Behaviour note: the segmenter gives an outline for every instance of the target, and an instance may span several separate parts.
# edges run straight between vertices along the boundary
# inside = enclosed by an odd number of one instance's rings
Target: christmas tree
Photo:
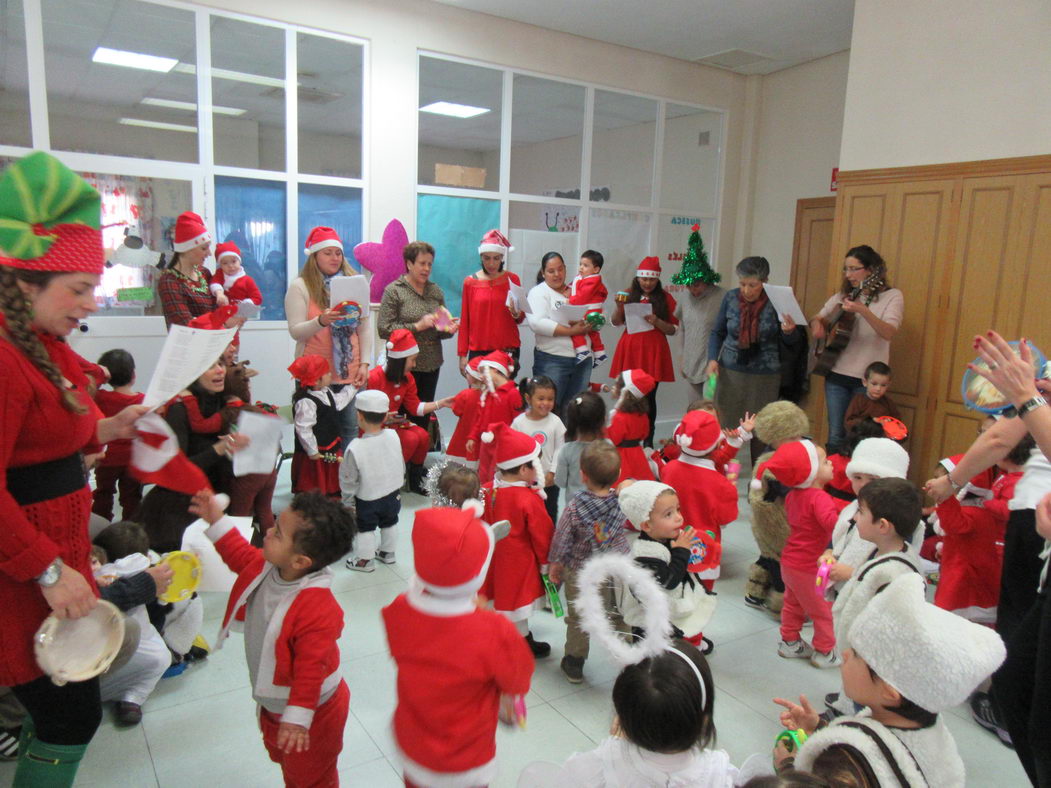
[[[672,277],[672,283],[678,285],[688,285],[699,282],[711,285],[717,284],[721,279],[721,275],[711,268],[704,245],[699,233],[699,225],[694,223],[688,243],[689,247],[684,259],[680,271]]]

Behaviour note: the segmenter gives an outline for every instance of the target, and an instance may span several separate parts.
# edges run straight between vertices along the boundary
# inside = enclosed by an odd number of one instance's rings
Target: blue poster
[[[437,252],[431,278],[443,290],[447,306],[452,314],[459,315],[463,280],[481,266],[477,247],[486,231],[500,226],[500,203],[496,200],[429,195],[418,195],[416,239],[432,244]]]

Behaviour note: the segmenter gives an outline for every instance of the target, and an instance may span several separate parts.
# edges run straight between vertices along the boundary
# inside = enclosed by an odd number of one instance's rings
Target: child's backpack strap
[[[895,740],[909,757],[919,776],[921,783],[910,782],[904,773],[900,764],[888,744],[882,736],[862,721],[853,720],[837,723],[841,726],[861,731],[874,743],[887,765],[893,773],[895,778],[903,788],[926,788],[929,784],[917,760],[909,748],[900,738],[895,736]]]

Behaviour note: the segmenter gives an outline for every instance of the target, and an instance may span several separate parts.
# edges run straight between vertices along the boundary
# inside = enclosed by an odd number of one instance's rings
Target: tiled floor
[[[264,786],[281,786],[280,770],[267,759],[256,725],[240,635],[234,635],[223,649],[179,677],[163,681],[146,705],[142,726],[131,729],[115,729],[108,714],[77,777],[79,786]],[[747,569],[756,554],[747,519],[747,505],[742,498],[744,518],[725,529],[723,575],[717,585],[719,605],[708,634],[717,646],[710,660],[718,692],[715,703],[718,743],[739,764],[753,752],[768,752],[779,729],[773,696],[805,693],[816,702],[839,687],[838,670],[816,670],[804,662],[777,657],[777,621],[765,614],[745,607],[742,598]],[[346,612],[346,627],[341,643],[344,673],[353,694],[339,769],[343,785],[382,788],[402,785],[388,726],[395,703],[395,672],[387,653],[379,610],[403,590],[412,571],[410,531],[413,510],[425,504],[421,498],[404,496],[397,564],[369,574],[353,573],[337,565],[334,589]],[[536,759],[560,761],[573,752],[588,749],[607,735],[612,713],[610,691],[617,671],[599,646],[586,664],[584,685],[569,685],[559,671],[565,627],[549,613],[536,613],[532,624],[535,635],[552,643],[553,655],[539,662],[528,699],[528,727],[525,731],[501,729],[498,735],[499,774],[493,788],[514,786],[521,767]],[[1026,785],[1025,777],[1013,753],[972,722],[963,706],[945,716],[967,765],[969,786]],[[211,639],[217,631],[225,599],[216,593],[206,595],[205,633]],[[0,764],[0,784],[11,784],[14,764]],[[276,507],[288,502],[287,474],[279,485]]]

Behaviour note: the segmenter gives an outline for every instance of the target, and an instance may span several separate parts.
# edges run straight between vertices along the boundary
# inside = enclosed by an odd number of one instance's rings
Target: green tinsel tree
[[[721,279],[721,275],[711,268],[699,231],[699,225],[694,223],[688,243],[688,250],[685,256],[680,271],[672,277],[672,283],[678,285],[689,285],[699,281],[712,285],[717,284]]]

